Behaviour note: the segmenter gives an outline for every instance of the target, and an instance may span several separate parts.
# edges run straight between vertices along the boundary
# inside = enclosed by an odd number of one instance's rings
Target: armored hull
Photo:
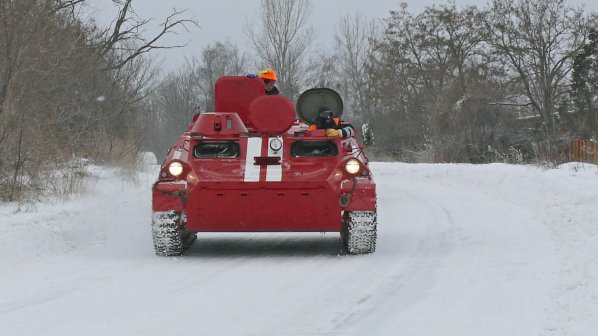
[[[299,99],[296,112],[292,102],[283,96],[264,96],[264,84],[258,79],[231,77],[221,77],[216,84],[216,112],[198,115],[170,150],[153,187],[153,214],[152,226],[155,250],[158,255],[181,255],[200,232],[340,232],[348,253],[369,253],[375,251],[376,233],[376,187],[366,158],[354,137],[326,137],[324,130],[309,131],[305,121],[315,106],[322,104],[333,105],[337,116],[342,115],[342,101],[336,92],[328,89],[308,90]]]

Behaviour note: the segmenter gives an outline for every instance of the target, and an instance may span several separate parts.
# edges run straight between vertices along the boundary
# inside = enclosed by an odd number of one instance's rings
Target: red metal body
[[[262,81],[244,77],[223,77],[216,83],[216,112],[201,114],[180,137],[170,150],[153,188],[153,211],[176,211],[186,214],[185,228],[191,232],[340,232],[342,228],[343,211],[376,211],[376,187],[366,159],[354,138],[327,138],[322,130],[307,132],[308,125],[296,118],[293,104],[284,96],[265,96]],[[361,166],[358,174],[352,175],[344,167],[349,159],[357,159]],[[182,163],[183,169],[181,175],[173,176],[169,171],[169,165],[174,161]],[[319,155],[320,149],[327,151],[325,155]],[[302,151],[303,146],[310,150]]]

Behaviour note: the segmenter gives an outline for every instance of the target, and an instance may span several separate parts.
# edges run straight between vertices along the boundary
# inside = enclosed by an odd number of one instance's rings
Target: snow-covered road
[[[374,163],[372,168],[378,185],[379,237],[377,253],[355,257],[341,253],[339,234],[202,234],[183,258],[161,258],[154,256],[149,225],[150,213],[150,186],[155,172],[134,177],[99,168],[93,193],[71,202],[38,206],[37,212],[12,214],[8,204],[0,205],[0,335],[393,335],[594,335],[598,317],[598,167],[569,165],[551,171],[529,166],[489,165],[413,165],[394,163]]]

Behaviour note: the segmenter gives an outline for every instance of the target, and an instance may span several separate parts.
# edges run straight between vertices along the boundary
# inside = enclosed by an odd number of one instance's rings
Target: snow
[[[92,193],[69,201],[38,205],[34,212],[14,212],[13,204],[0,204],[0,324],[2,335],[458,335],[594,335],[598,316],[598,166],[578,163],[563,164],[556,169],[500,164],[487,165],[371,163],[378,184],[379,240],[375,254],[351,257],[342,253],[338,234],[273,233],[265,234],[201,234],[187,255],[181,258],[158,258],[153,253],[149,221],[151,217],[150,188],[158,169],[154,164],[137,175],[105,167],[93,167]]]

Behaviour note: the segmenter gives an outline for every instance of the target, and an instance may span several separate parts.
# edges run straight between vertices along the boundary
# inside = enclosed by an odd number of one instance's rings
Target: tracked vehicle
[[[314,118],[320,106],[327,106],[339,117],[343,114],[342,98],[332,89],[318,88],[305,91],[298,100],[296,106],[285,96],[266,96],[262,80],[238,76],[224,76],[215,83],[215,112],[203,113],[195,116],[193,121],[170,149],[152,189],[152,232],[155,251],[158,256],[177,256],[183,254],[201,232],[339,232],[344,247],[349,254],[361,254],[375,252],[377,234],[376,187],[366,158],[355,137],[327,137],[324,130],[308,131],[308,122]]]

